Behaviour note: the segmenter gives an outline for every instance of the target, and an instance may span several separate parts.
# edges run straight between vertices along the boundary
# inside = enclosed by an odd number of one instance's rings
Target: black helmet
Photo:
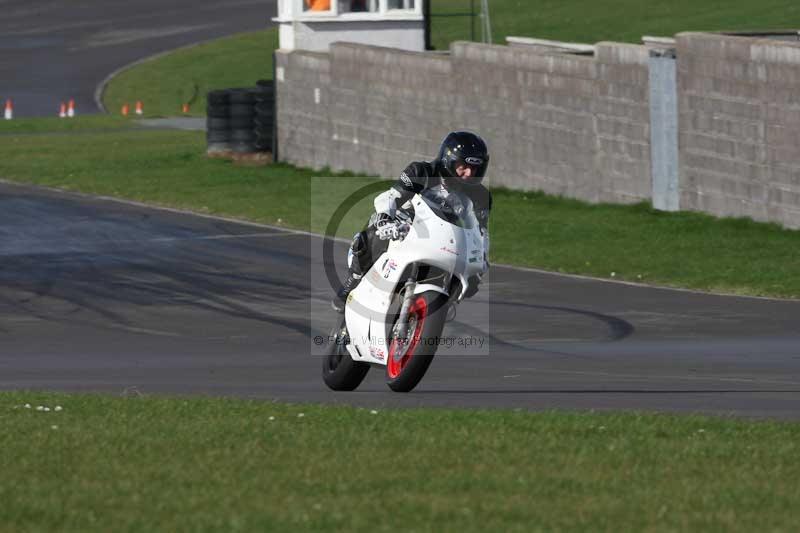
[[[448,134],[442,142],[438,156],[437,162],[442,175],[448,184],[453,184],[473,186],[481,183],[488,167],[489,159],[488,149],[484,140],[476,134],[468,131],[456,131]],[[472,167],[473,171],[472,176],[465,178],[458,177],[456,170],[458,165],[466,165]]]

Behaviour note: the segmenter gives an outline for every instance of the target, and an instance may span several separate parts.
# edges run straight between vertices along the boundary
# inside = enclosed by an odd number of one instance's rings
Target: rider
[[[462,191],[470,198],[484,238],[484,250],[488,253],[489,246],[488,229],[488,219],[492,202],[491,192],[481,184],[489,163],[489,153],[485,141],[477,134],[467,131],[455,131],[448,134],[442,142],[437,158],[430,162],[413,162],[401,173],[397,182],[387,191],[378,195],[374,202],[376,213],[372,215],[366,229],[355,236],[348,255],[349,269],[348,276],[332,302],[334,309],[343,313],[347,296],[358,284],[363,274],[369,270],[374,262],[388,247],[386,239],[398,237],[398,226],[395,219],[396,211],[416,194],[432,188],[445,195],[450,191]],[[475,295],[479,279],[473,282],[466,293],[467,297]],[[488,260],[483,268],[488,271]]]

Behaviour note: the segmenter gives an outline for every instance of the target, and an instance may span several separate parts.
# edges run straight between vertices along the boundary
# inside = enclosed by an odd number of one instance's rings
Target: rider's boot
[[[332,301],[332,305],[333,309],[340,313],[344,313],[347,297],[359,283],[365,270],[363,264],[366,260],[368,248],[367,236],[363,232],[356,235],[351,245],[350,252],[348,259],[349,267],[348,275]]]
[[[348,275],[332,301],[332,308],[339,313],[343,313],[346,303],[347,297],[350,293],[359,283],[361,279],[362,275],[350,271]]]

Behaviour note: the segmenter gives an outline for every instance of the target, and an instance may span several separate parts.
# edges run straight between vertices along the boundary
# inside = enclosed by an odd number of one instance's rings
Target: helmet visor
[[[472,156],[458,159],[455,164],[456,170],[456,176],[459,181],[466,185],[477,185],[481,183],[485,174],[488,164],[488,158]],[[459,171],[460,168],[465,170]],[[469,172],[465,172],[468,168]]]

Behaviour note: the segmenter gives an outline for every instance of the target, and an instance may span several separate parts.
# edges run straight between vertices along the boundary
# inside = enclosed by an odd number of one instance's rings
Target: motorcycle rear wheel
[[[396,338],[391,339],[386,368],[386,382],[390,389],[396,392],[409,392],[419,383],[429,367],[436,352],[444,326],[447,313],[447,296],[434,291],[428,291],[414,296],[408,313],[409,329],[407,348]]]
[[[344,318],[341,325],[332,331],[329,337],[332,341],[330,346],[323,357],[322,368],[322,378],[326,385],[334,391],[353,391],[360,385],[370,368],[368,364],[354,361],[342,340],[346,332],[344,325]]]

